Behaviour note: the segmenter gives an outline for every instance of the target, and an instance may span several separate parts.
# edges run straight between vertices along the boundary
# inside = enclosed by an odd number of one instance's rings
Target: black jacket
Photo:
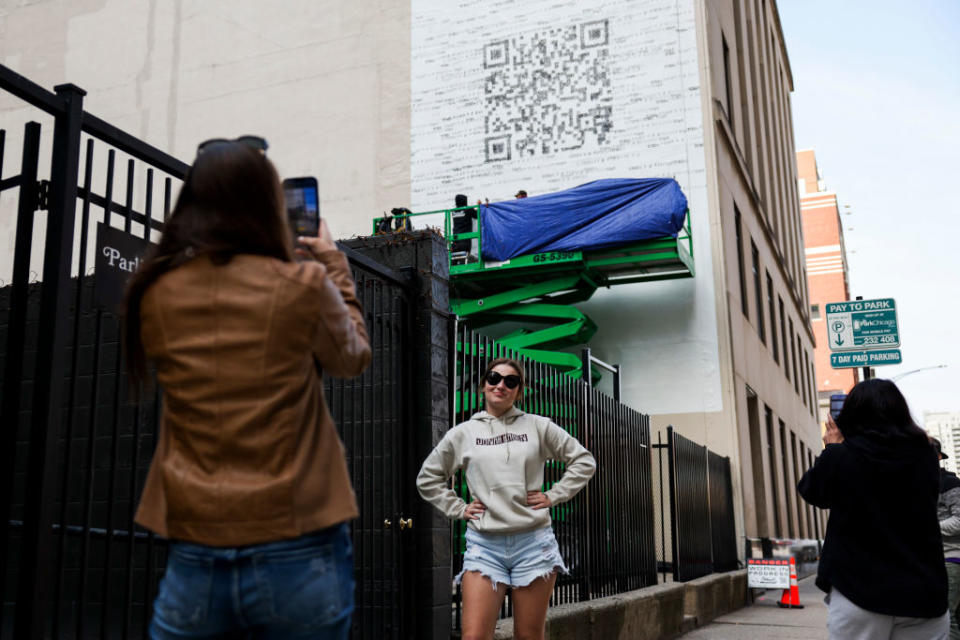
[[[947,610],[947,582],[937,512],[939,488],[939,465],[932,447],[920,438],[892,438],[884,441],[864,436],[853,436],[838,444],[829,444],[797,484],[800,494],[814,506],[831,510],[816,583],[825,593],[834,587],[855,604],[872,612],[896,616],[933,618],[942,615]]]

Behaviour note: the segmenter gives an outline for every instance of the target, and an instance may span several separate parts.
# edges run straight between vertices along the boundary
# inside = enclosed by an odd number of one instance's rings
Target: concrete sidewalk
[[[685,640],[764,640],[783,639],[816,640],[828,638],[826,626],[827,608],[823,601],[824,594],[814,584],[814,575],[799,581],[800,602],[805,609],[782,609],[777,606],[782,591],[768,591],[757,596],[753,604],[717,618],[712,623],[681,636]]]

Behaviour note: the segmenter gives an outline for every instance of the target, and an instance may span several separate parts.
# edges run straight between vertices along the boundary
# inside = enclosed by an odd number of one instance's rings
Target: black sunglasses
[[[199,144],[197,150],[198,155],[206,149],[215,144],[232,143],[238,143],[249,147],[265,155],[268,148],[268,142],[263,138],[258,136],[248,135],[244,135],[234,139],[218,138],[209,139]]]
[[[513,374],[504,376],[496,371],[491,371],[486,374],[486,382],[491,386],[497,386],[502,380],[508,389],[513,389],[519,386],[521,379],[519,375],[513,375]]]

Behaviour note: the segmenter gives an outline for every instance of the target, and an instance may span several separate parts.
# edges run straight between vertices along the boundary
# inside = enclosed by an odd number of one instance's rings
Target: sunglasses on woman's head
[[[250,135],[245,135],[234,139],[218,138],[209,139],[199,144],[197,150],[198,155],[211,146],[216,144],[229,143],[239,143],[249,147],[265,155],[268,148],[267,141],[262,137]]]
[[[520,376],[511,374],[504,376],[496,371],[491,371],[486,374],[486,382],[491,386],[496,386],[502,381],[504,382],[507,388],[512,389],[517,388],[521,381]]]

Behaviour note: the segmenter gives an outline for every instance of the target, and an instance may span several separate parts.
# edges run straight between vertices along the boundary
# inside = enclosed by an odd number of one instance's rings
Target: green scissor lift
[[[554,366],[578,378],[582,375],[581,356],[563,349],[587,343],[597,331],[596,323],[573,305],[589,300],[597,288],[629,283],[693,277],[694,267],[690,216],[687,210],[684,226],[676,238],[669,236],[608,248],[585,251],[555,251],[518,256],[505,261],[491,262],[482,260],[481,205],[393,216],[393,221],[407,226],[408,218],[431,215],[443,217],[444,236],[447,242],[451,288],[451,311],[471,329],[505,322],[522,325],[519,329],[497,339],[504,347],[515,350],[537,361]],[[454,234],[452,217],[471,210],[477,213],[473,231]],[[472,251],[451,251],[456,241],[471,241]],[[374,234],[381,226],[382,217],[374,220]]]

